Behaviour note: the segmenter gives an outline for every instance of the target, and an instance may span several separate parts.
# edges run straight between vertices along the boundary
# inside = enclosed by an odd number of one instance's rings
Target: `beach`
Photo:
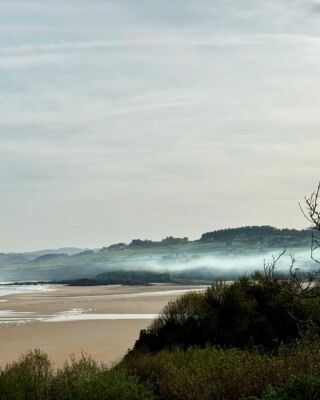
[[[38,348],[46,352],[58,368],[71,356],[80,357],[82,353],[90,355],[97,360],[111,365],[119,361],[134,344],[139,335],[140,330],[146,328],[169,301],[190,290],[203,290],[202,286],[184,286],[168,284],[157,284],[150,286],[126,286],[116,285],[83,287],[59,285],[32,285],[20,286],[5,287],[0,298],[0,366],[16,360],[28,350]]]

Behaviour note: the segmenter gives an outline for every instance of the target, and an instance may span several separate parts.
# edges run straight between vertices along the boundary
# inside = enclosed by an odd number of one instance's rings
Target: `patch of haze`
[[[168,274],[173,277],[185,274],[185,279],[190,280],[194,279],[211,280],[215,278],[230,279],[241,275],[263,270],[264,260],[271,261],[273,256],[277,257],[282,249],[273,249],[272,251],[246,254],[228,252],[220,253],[189,253],[146,254],[128,257],[122,256],[99,262],[82,260],[83,262],[73,265],[63,265],[55,267],[37,267],[17,269],[13,266],[7,269],[3,269],[1,277],[4,281],[6,272],[8,281],[23,282],[27,280],[34,279],[42,282],[47,281],[60,281],[87,278],[91,279],[100,274],[108,273],[109,278],[123,272],[134,272],[139,274],[148,273]],[[50,286],[43,284],[36,285],[32,284],[24,285],[9,285],[7,281],[7,285],[0,284],[0,296],[21,293],[54,290]],[[306,247],[292,252],[296,260],[295,267],[306,271],[312,267],[313,263],[310,257],[310,249]],[[289,256],[291,252],[289,249],[277,264],[277,270],[285,272],[289,269],[291,261]]]
[[[167,257],[155,256],[151,257],[136,257],[123,263],[117,267],[117,270],[136,271],[149,271],[163,273],[176,273],[204,268],[210,271],[216,271],[222,274],[231,271],[241,274],[247,274],[259,270],[263,270],[264,262],[272,261],[272,256],[277,257],[281,252],[280,250],[252,255],[241,255],[237,254],[219,255],[208,254],[203,256],[198,254],[186,255],[171,255]],[[308,249],[292,253],[296,261],[295,268],[303,268],[311,264],[310,255],[310,250]],[[289,250],[277,263],[277,268],[281,271],[288,269],[291,263],[290,254]],[[106,269],[112,270],[110,266]]]

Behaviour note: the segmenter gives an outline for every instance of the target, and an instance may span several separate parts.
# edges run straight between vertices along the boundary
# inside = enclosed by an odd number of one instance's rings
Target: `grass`
[[[320,397],[320,380],[318,376],[318,378],[305,376],[306,377],[293,377],[289,379],[286,383],[276,388],[268,387],[262,396],[261,400],[318,400]],[[253,400],[256,399],[251,397],[243,400]]]
[[[38,350],[27,352],[19,361],[7,365],[0,373],[0,399],[3,400],[153,400],[154,396],[150,389],[146,386],[139,383],[138,379],[119,370],[109,370],[105,365],[97,363],[89,357],[84,356],[79,360],[72,359],[61,369],[55,370],[47,355]]]
[[[204,349],[196,348],[190,348],[185,351],[178,349],[170,351],[165,350],[155,354],[137,353],[129,354],[120,365],[128,373],[135,376],[151,385],[155,393],[163,400],[235,400],[251,396],[261,397],[268,386],[276,387],[283,384],[292,377],[318,377],[320,372],[320,341],[305,340],[289,347],[281,347],[277,355],[263,354],[256,351],[251,351],[235,349],[225,349],[208,346]]]
[[[0,400],[183,400],[251,400],[255,399],[268,400],[318,400],[320,392],[320,338],[308,337],[289,346],[281,346],[276,354],[265,354],[255,350],[225,349],[208,346],[204,348],[190,348],[185,351],[178,348],[171,351],[166,350],[156,353],[129,353],[120,364],[111,369],[83,355],[79,360],[72,359],[61,368],[55,370],[47,355],[38,350],[31,351],[21,357],[18,361],[8,365],[0,371]]]

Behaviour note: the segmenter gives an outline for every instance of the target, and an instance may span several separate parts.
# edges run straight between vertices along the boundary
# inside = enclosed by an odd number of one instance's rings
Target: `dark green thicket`
[[[158,351],[162,349],[179,346],[185,349],[191,346],[203,346],[210,344],[226,347],[252,348],[257,346],[266,350],[276,349],[282,343],[287,343],[298,337],[308,324],[319,325],[318,299],[305,299],[301,294],[300,282],[293,280],[282,280],[256,273],[250,277],[244,277],[232,284],[219,282],[214,284],[204,293],[188,293],[167,305],[158,319],[147,330],[141,331],[140,337],[135,346],[134,350]]]
[[[237,400],[245,398],[268,400],[283,400],[296,399],[319,400],[320,352],[320,339],[317,333],[320,325],[320,304],[316,289],[304,290],[305,284],[293,273],[290,279],[281,279],[273,274],[275,270],[271,269],[264,274],[257,273],[233,283],[218,282],[202,293],[189,293],[169,303],[148,330],[142,331],[134,349],[126,356],[121,365],[128,373],[139,377],[142,381],[149,382],[161,400]]]

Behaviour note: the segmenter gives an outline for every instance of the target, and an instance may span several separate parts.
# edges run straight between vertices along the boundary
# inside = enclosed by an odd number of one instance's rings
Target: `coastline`
[[[7,323],[0,318],[0,367],[17,359],[28,350],[36,348],[46,351],[57,367],[62,365],[72,355],[79,357],[83,353],[90,354],[98,361],[104,362],[110,365],[120,360],[134,344],[139,335],[140,330],[146,328],[167,303],[187,291],[194,290],[203,290],[202,286],[193,287],[168,284],[158,284],[150,286],[125,286],[117,285],[81,287],[60,285],[54,285],[54,290],[41,290],[5,295],[1,296],[1,300],[7,300],[0,303],[0,314],[9,311],[19,314],[16,319]]]

